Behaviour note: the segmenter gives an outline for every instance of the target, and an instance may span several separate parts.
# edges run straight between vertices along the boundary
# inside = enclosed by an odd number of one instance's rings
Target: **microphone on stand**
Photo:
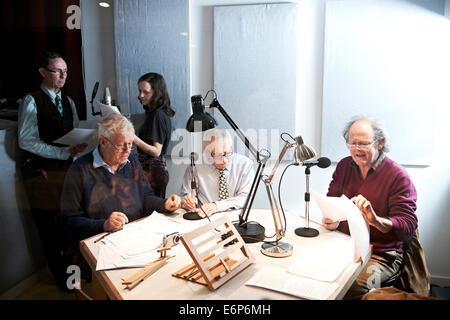
[[[191,162],[191,195],[193,199],[197,199],[197,203],[198,201],[198,188],[196,180],[194,170],[195,172],[195,164],[194,159],[195,153],[193,152],[192,151],[190,156]],[[195,206],[194,211],[189,211],[184,214],[183,218],[187,220],[198,220],[203,219],[198,213]]]
[[[330,166],[331,162],[329,158],[325,157],[322,157],[316,160],[306,161],[297,163],[297,165],[301,165],[306,167],[305,170],[306,180],[305,203],[305,227],[302,227],[295,229],[295,234],[299,236],[306,237],[314,237],[319,235],[319,231],[309,226],[309,205],[310,199],[309,184],[310,168],[316,165],[320,168],[326,168]]]
[[[306,161],[299,163],[300,165],[310,167],[317,165],[320,168],[326,168],[330,166],[331,165],[331,161],[329,158],[325,157],[318,158],[320,159],[310,161]]]
[[[104,99],[104,103],[107,105],[112,106],[112,101],[110,91],[108,87],[105,88]]]
[[[91,105],[92,111],[92,115],[94,116],[102,114],[99,112],[95,112],[93,102],[97,93],[99,85],[99,82],[97,81],[94,86],[92,94],[90,103]]]

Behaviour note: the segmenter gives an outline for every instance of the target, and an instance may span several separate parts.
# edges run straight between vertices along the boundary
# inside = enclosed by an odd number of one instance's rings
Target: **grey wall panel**
[[[260,136],[257,130],[280,129],[291,133],[295,131],[297,59],[297,20],[298,12],[295,4],[268,4],[263,5],[221,6],[214,8],[214,88],[217,94],[218,100],[237,125],[244,130],[254,129],[256,136]],[[214,113],[221,127],[230,128],[225,119],[218,113]],[[250,141],[257,147],[258,141]],[[279,150],[273,146],[269,150]]]
[[[341,133],[346,122],[355,115],[367,115],[380,119],[386,126],[391,138],[391,148],[390,157],[405,165],[429,165],[436,149],[435,140],[435,124],[440,113],[448,107],[449,95],[449,69],[448,22],[444,17],[416,5],[401,1],[327,1],[325,23],[324,80],[323,97],[322,153],[336,161],[349,154]]]
[[[162,74],[166,81],[172,105],[176,112],[173,122],[174,128],[184,128],[190,112],[189,21],[189,0],[160,1],[154,0],[116,0],[114,10],[117,82],[118,98],[119,104],[124,112],[128,112],[132,114],[143,113],[143,109],[138,100],[137,80],[142,75],[149,72],[156,72]]]

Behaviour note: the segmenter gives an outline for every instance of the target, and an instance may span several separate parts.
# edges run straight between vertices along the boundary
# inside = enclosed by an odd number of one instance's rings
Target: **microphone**
[[[94,86],[92,94],[90,103],[93,103],[94,100],[98,90],[99,84],[99,82],[97,81]]]
[[[191,195],[193,199],[196,199],[197,185],[194,172],[195,166],[194,158],[195,154],[194,152],[191,152],[190,156],[191,164]],[[196,208],[193,209],[195,210],[186,212],[183,216],[184,219],[189,220],[199,220],[203,218],[197,213]]]
[[[193,197],[195,196],[194,192],[196,189],[197,188],[195,179],[194,170],[195,166],[194,159],[195,153],[193,152],[192,151],[190,155],[191,165],[191,170],[192,174],[191,181],[191,189]]]
[[[106,87],[105,90],[104,96],[104,100],[105,104],[110,106],[112,105],[111,103],[112,101],[110,91],[108,87]]]
[[[306,161],[299,163],[303,166],[311,167],[316,165],[320,168],[326,168],[330,166],[331,164],[331,162],[329,158],[325,157],[320,157],[322,158],[316,159],[318,160]]]
[[[99,85],[99,82],[97,81],[94,86],[92,94],[90,103],[91,105],[92,111],[92,115],[94,116],[99,115],[102,113],[100,112],[95,112],[93,102],[97,93]]]

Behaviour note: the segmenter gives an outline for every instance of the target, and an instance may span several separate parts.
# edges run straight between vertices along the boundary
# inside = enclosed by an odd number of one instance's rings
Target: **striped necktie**
[[[226,169],[219,169],[219,174],[220,172],[219,179],[219,200],[223,200],[229,198],[229,195],[227,185],[226,177],[224,173],[224,170]]]
[[[62,117],[63,114],[63,110],[62,101],[60,97],[60,96],[57,95],[55,98],[56,105],[60,114],[61,114]]]

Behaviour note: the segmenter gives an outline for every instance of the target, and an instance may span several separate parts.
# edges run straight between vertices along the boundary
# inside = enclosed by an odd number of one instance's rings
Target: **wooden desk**
[[[280,258],[267,257],[260,252],[261,242],[246,245],[255,257],[255,262],[217,290],[211,291],[205,286],[174,277],[172,274],[192,262],[185,248],[181,243],[172,248],[170,254],[176,256],[167,262],[162,268],[131,290],[126,289],[121,283],[121,279],[126,279],[139,270],[138,268],[120,269],[105,271],[95,271],[97,262],[98,248],[99,243],[93,242],[102,235],[97,235],[80,242],[80,250],[93,271],[93,299],[100,299],[107,298],[111,299],[154,300],[176,300],[180,299],[187,300],[191,299],[198,300],[223,300],[299,299],[296,297],[265,289],[244,285],[263,266],[281,267],[286,269],[297,260],[303,250],[307,250],[322,241],[331,241],[334,236],[350,240],[349,236],[336,232],[330,232],[321,225],[310,220],[310,227],[318,229],[320,233],[318,237],[312,238],[306,238],[295,235],[294,230],[298,227],[304,227],[304,220],[300,215],[287,211],[286,215],[288,228],[287,235],[282,241],[290,243],[293,247],[293,253],[290,257]],[[329,299],[341,299],[345,294],[364,266],[360,263],[354,263],[349,265],[339,277],[337,281],[339,287]],[[272,214],[270,210],[260,209],[252,209],[248,220],[257,221],[266,228],[266,236],[274,234]],[[185,223],[198,224],[199,221],[184,220],[181,213],[175,213],[171,218],[180,219]],[[238,218],[239,210],[226,213],[233,222]],[[371,255],[370,247],[367,257]]]

